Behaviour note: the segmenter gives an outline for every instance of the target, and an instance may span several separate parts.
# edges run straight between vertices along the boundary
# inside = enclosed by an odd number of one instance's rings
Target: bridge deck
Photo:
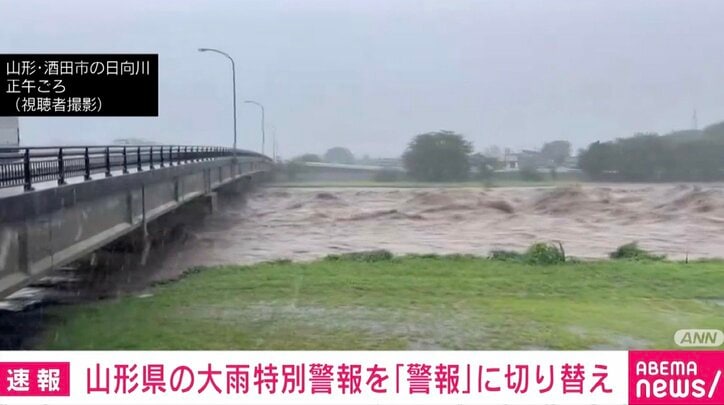
[[[52,270],[82,257],[122,236],[140,228],[143,235],[147,223],[176,208],[226,185],[261,175],[271,169],[271,160],[261,155],[218,157],[160,168],[150,169],[149,165],[141,165],[141,171],[129,167],[127,175],[121,170],[110,170],[111,177],[106,177],[105,172],[90,175],[87,181],[84,176],[67,178],[64,185],[58,186],[57,180],[32,183],[33,191],[24,191],[25,187],[10,187],[0,190],[0,289],[0,298]]]

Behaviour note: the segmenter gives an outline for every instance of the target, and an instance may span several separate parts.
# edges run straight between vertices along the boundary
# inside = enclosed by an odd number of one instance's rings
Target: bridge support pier
[[[145,220],[139,233],[138,240],[139,245],[142,246],[141,256],[140,261],[141,267],[146,265],[151,248],[152,245],[150,236],[148,230],[147,224]]]
[[[222,192],[237,196],[242,196],[249,192],[251,188],[251,176],[244,176],[235,181],[222,189],[221,190]]]
[[[210,214],[214,213],[218,208],[218,197],[216,192],[210,192],[200,197],[200,202],[204,207],[207,213]]]

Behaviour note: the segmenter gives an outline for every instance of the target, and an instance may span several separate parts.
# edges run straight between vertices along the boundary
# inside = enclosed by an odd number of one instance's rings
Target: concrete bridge
[[[252,182],[263,178],[272,170],[272,159],[255,152],[223,148],[188,146],[128,146],[54,147],[0,149],[0,298],[45,275],[51,270],[72,262],[123,236],[137,237],[147,254],[149,248],[147,224],[182,205],[193,201],[205,203],[211,209],[215,204],[215,190],[222,188],[242,189]]]

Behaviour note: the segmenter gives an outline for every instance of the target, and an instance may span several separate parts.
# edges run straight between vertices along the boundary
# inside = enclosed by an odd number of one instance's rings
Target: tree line
[[[506,163],[501,158],[498,148],[494,147],[488,148],[488,153],[473,153],[473,144],[462,135],[452,131],[441,130],[417,135],[412,139],[402,157],[404,166],[409,176],[415,180],[440,182],[451,181],[461,181],[473,177],[479,180],[489,180],[493,177],[496,170],[504,169]],[[570,155],[571,147],[570,142],[563,140],[558,140],[544,144],[540,151],[531,151],[525,156],[518,154],[519,159],[520,175],[523,180],[543,180],[537,170],[542,168],[551,170],[555,174],[555,168],[563,164]]]
[[[453,131],[443,130],[418,134],[410,141],[402,156],[402,163],[409,178],[420,181],[442,182],[467,180],[472,176],[481,180],[488,180],[492,178],[495,171],[505,168],[505,163],[500,156],[500,152],[497,147],[488,148],[497,153],[473,153],[473,144],[462,135]],[[545,143],[539,152],[534,152],[525,159],[521,155],[520,174],[524,180],[540,180],[540,175],[537,171],[538,167],[549,168],[553,171],[570,156],[571,146],[568,141],[560,140]],[[303,162],[354,163],[356,159],[348,149],[340,147],[330,148],[323,156],[308,153],[292,159],[291,165]],[[400,173],[396,171],[387,172],[383,169],[379,175],[380,181],[390,181],[399,179]]]
[[[641,133],[628,138],[621,138],[607,142],[595,142],[579,153],[579,168],[593,180],[622,181],[711,181],[724,179],[724,122],[707,127],[703,130],[676,131],[666,135],[660,135],[653,133]]]
[[[578,153],[578,166],[591,180],[608,181],[711,181],[724,180],[724,121],[699,130],[676,131],[665,135],[653,133],[640,133],[630,137],[604,142],[594,142]],[[402,162],[409,177],[416,180],[441,182],[466,180],[473,174],[480,179],[492,177],[494,171],[503,168],[503,162],[487,153],[473,153],[473,144],[462,135],[453,131],[442,130],[417,135],[411,140],[402,156]],[[571,146],[568,141],[558,140],[544,144],[540,151],[530,156],[518,154],[521,175],[529,172],[533,175],[540,176],[536,170],[549,168],[552,174],[570,156]],[[356,159],[347,148],[336,147],[330,149],[322,156],[307,154],[297,157],[293,161],[320,161],[352,164]]]

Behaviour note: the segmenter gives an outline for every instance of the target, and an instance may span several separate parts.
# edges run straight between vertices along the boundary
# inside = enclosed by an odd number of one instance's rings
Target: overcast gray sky
[[[248,1],[124,0],[112,1],[0,0],[0,53],[158,52],[160,61],[159,118],[25,118],[20,121],[24,143],[104,143],[119,137],[142,137],[166,143],[230,145],[233,134],[229,63],[219,55],[197,53],[197,47],[219,47],[237,60],[238,98],[258,100],[266,105],[268,128],[275,126],[281,154],[287,157],[305,152],[322,152],[332,146],[347,146],[357,155],[398,156],[414,134],[441,129],[457,130],[474,142],[477,151],[493,144],[514,149],[539,147],[545,140],[568,139],[577,147],[642,131],[664,132],[691,127],[692,109],[697,108],[701,126],[724,119],[724,1],[664,0],[400,1]],[[239,104],[240,147],[260,148],[259,111],[255,106]]]

